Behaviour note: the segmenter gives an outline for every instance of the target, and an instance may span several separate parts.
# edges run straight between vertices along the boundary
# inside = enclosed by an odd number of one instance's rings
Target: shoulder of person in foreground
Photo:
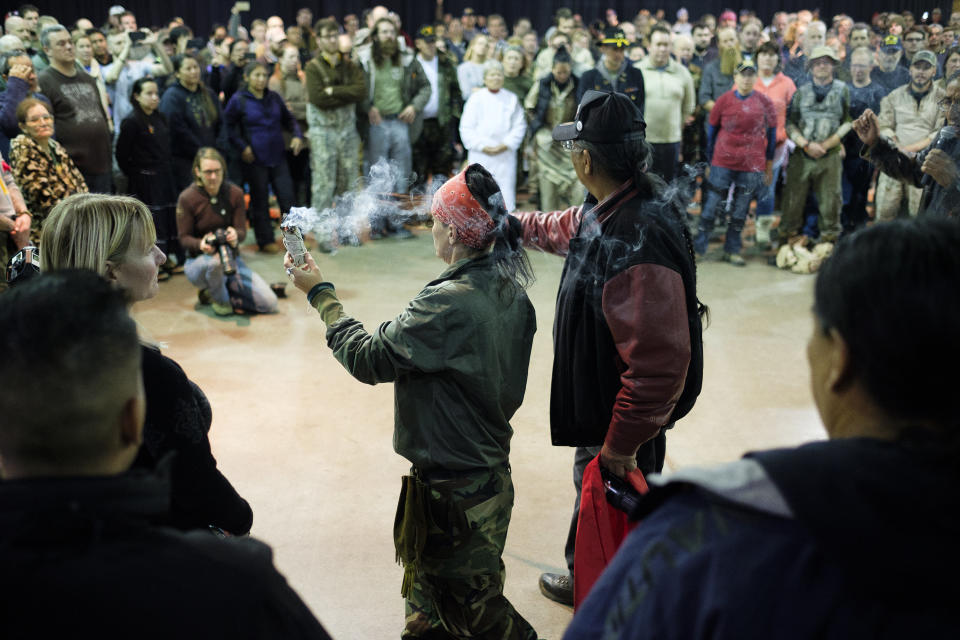
[[[220,539],[205,532],[195,532],[187,535],[197,549],[202,551],[213,569],[220,572],[221,587],[233,582],[237,606],[232,608],[230,615],[240,619],[242,623],[238,627],[254,637],[277,637],[329,639],[329,635],[303,601],[273,564],[272,548],[258,540],[247,537]]]
[[[867,438],[851,438],[753,454],[743,460],[712,468],[683,470],[667,478],[653,474],[649,479],[652,488],[633,515],[641,519],[574,618],[565,638],[719,638],[782,637],[787,627],[791,637],[871,638],[881,636],[947,637],[942,632],[956,626],[949,586],[957,566],[956,515],[939,522],[940,513],[958,504],[956,496],[934,486],[955,473],[927,456],[913,456],[898,445]],[[921,496],[903,478],[917,476]],[[909,538],[919,544],[903,547]]]

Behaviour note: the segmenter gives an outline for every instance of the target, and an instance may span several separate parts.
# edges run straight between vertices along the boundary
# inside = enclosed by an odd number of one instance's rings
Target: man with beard
[[[802,37],[801,49],[784,64],[783,73],[792,79],[798,88],[811,82],[811,75],[808,68],[808,62],[813,51],[825,44],[826,26],[822,21],[813,21],[807,27]]]
[[[412,145],[417,141],[423,125],[423,112],[431,93],[430,84],[420,64],[411,51],[400,52],[395,23],[388,18],[382,18],[373,25],[374,36],[370,55],[360,60],[366,76],[367,96],[361,103],[361,112],[367,115],[366,160],[370,168],[383,158],[397,164],[398,175],[392,187],[396,193],[407,194],[411,182],[412,160]],[[409,232],[384,220],[373,220],[371,224],[371,235],[376,238],[390,233],[407,236]]]
[[[956,127],[960,126],[960,79],[953,79],[947,86],[945,97],[941,99],[939,107],[946,113],[946,122],[950,129],[945,128],[937,136],[933,144],[917,155],[908,155],[880,136],[878,119],[874,112],[868,109],[852,125],[864,145],[863,156],[875,165],[885,174],[909,185],[923,189],[918,212],[919,216],[932,215],[960,218],[960,200],[957,196],[960,179],[960,169],[957,164],[960,159],[960,141],[956,136]]]
[[[857,135],[851,131],[844,138],[844,151],[842,181],[843,207],[841,213],[841,225],[844,233],[852,232],[866,225],[868,218],[866,208],[869,190],[873,175],[873,167],[869,162],[860,156],[861,143]],[[878,83],[871,80],[870,73],[872,66],[873,52],[864,46],[853,50],[848,56],[851,81],[849,85],[851,118],[857,118],[869,109],[875,112],[879,110],[881,101],[886,94],[886,89]],[[855,27],[853,33],[858,32]]]
[[[717,30],[718,57],[703,68],[698,94],[698,102],[704,115],[708,114],[719,96],[729,91],[733,83],[733,73],[739,61],[740,56],[736,31],[732,28],[726,27]]]
[[[719,55],[716,47],[712,46],[713,37],[713,33],[709,25],[701,21],[694,25],[692,32],[692,36],[694,43],[694,53],[691,59],[691,64],[703,69]]]
[[[909,70],[898,64],[902,53],[902,46],[900,38],[895,35],[887,35],[879,46],[877,57],[878,66],[871,71],[871,79],[884,87],[888,93],[893,90],[910,82]]]
[[[944,115],[938,104],[945,95],[945,91],[932,82],[936,69],[936,58],[932,52],[924,50],[915,53],[909,69],[911,81],[889,93],[881,102],[879,118],[880,135],[904,153],[917,153],[928,147],[935,139],[944,122]],[[906,186],[898,180],[882,174],[878,180],[876,195],[876,220],[888,221],[897,217],[903,201],[908,200],[908,211],[913,217],[917,214],[922,193],[921,188]]]

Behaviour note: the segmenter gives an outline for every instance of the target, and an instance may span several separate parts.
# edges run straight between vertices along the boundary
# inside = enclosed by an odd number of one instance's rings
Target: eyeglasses
[[[943,98],[937,102],[938,108],[942,111],[946,111],[950,109],[953,105],[959,101],[949,98]]]
[[[577,149],[576,145],[574,140],[565,140],[560,142],[562,148],[567,151],[573,151]]]
[[[54,117],[48,114],[32,118],[26,120],[26,123],[31,124],[39,122],[45,122],[49,121],[50,122],[54,121]]]

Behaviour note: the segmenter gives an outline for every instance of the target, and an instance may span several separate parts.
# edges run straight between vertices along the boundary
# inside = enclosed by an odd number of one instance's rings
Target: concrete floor
[[[402,627],[401,571],[395,561],[391,535],[400,481],[409,464],[392,451],[392,386],[367,386],[353,380],[332,357],[324,342],[324,325],[295,289],[274,316],[218,318],[207,308],[196,307],[196,292],[181,274],[162,284],[159,297],[135,307],[136,318],[207,394],[215,411],[211,439],[221,469],[254,508],[253,534],[273,546],[277,566],[336,639],[397,639]],[[804,347],[810,328],[812,276],[798,276],[766,266],[765,261],[754,257],[745,269],[710,260],[699,265],[699,294],[711,310],[712,322],[704,334],[706,367],[703,392],[694,410],[668,436],[668,468],[734,460],[748,450],[795,444],[825,437],[809,395]],[[573,612],[540,596],[536,582],[540,572],[564,570],[563,549],[574,493],[571,478],[572,450],[550,446],[548,415],[554,301],[561,269],[561,259],[537,253],[531,256],[538,280],[529,293],[539,317],[525,402],[513,420],[515,432],[512,455],[516,502],[504,559],[507,569],[506,595],[544,638],[560,638]],[[430,233],[422,229],[412,241],[385,240],[317,258],[326,278],[335,283],[346,310],[371,329],[392,317],[445,266],[434,257]],[[261,256],[243,247],[248,263],[269,281],[285,280],[280,258]]]

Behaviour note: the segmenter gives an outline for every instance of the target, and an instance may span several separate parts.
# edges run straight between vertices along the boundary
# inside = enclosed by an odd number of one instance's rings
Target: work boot
[[[543,595],[552,600],[561,604],[572,607],[574,600],[572,576],[564,574],[546,573],[542,573],[539,580],[539,587]]]

